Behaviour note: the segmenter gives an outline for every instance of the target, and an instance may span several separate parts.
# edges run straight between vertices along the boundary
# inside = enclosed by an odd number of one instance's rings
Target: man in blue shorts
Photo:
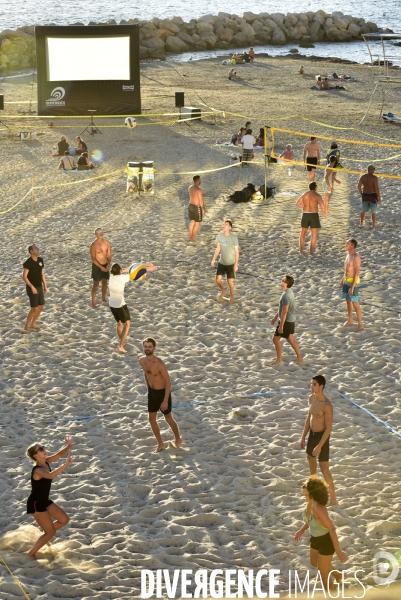
[[[368,173],[364,175],[359,179],[358,186],[358,190],[361,195],[362,202],[360,220],[360,226],[363,227],[367,211],[371,213],[372,226],[373,228],[377,227],[376,220],[376,216],[378,204],[382,202],[378,181],[378,177],[374,175],[375,167],[372,165],[368,165]]]

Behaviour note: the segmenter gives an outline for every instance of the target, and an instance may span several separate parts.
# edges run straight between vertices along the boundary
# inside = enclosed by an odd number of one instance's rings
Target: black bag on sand
[[[265,194],[265,185],[262,185],[258,190],[260,193],[265,199],[274,196],[276,189],[276,187],[267,187],[267,194]]]
[[[249,202],[252,198],[252,194],[256,191],[254,185],[249,183],[246,186],[243,190],[234,192],[235,193],[231,195],[231,200],[235,203]]]

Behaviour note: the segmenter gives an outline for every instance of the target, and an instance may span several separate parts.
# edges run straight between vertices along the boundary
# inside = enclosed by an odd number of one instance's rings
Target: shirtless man
[[[377,205],[382,202],[378,181],[378,177],[374,175],[375,167],[371,164],[368,168],[368,173],[364,175],[359,179],[358,186],[358,190],[361,195],[362,202],[360,220],[361,228],[364,224],[366,212],[371,211],[372,227],[376,227],[376,221]]]
[[[324,178],[322,184],[325,195],[324,200],[326,215],[330,212],[328,208],[331,195],[333,188],[334,182],[341,183],[341,181],[336,178],[335,166],[337,162],[337,159],[335,155],[331,155],[329,160],[329,164],[326,168],[324,174]]]
[[[309,431],[308,440],[306,446],[306,451],[311,475],[316,475],[317,469],[317,459],[318,457],[320,469],[329,488],[331,499],[330,505],[337,505],[334,483],[329,468],[329,442],[333,421],[333,406],[329,399],[324,395],[324,388],[326,384],[326,379],[321,375],[317,375],[312,378],[311,383],[311,390],[312,394],[309,398],[309,408],[300,444],[301,449],[305,451],[305,445],[306,437]]]
[[[309,173],[309,180],[310,182],[314,181],[316,172],[316,168],[315,166],[320,164],[320,148],[316,138],[311,136],[309,144],[308,142],[304,147],[303,156],[303,160],[305,164],[305,167]]]
[[[145,357],[140,358],[139,363],[144,373],[145,380],[148,390],[148,403],[149,423],[157,441],[157,446],[155,452],[159,452],[167,448],[162,440],[159,427],[157,421],[157,414],[159,410],[163,413],[166,421],[173,433],[175,440],[171,444],[178,449],[183,445],[178,426],[172,415],[171,386],[171,381],[166,366],[163,361],[154,355],[156,344],[155,339],[148,337],[143,342],[143,346]]]
[[[309,191],[302,194],[296,202],[296,206],[303,209],[303,214],[301,222],[301,232],[299,241],[300,249],[300,253],[303,253],[306,236],[309,226],[311,229],[310,254],[311,256],[314,252],[316,245],[318,233],[318,229],[321,228],[318,210],[319,205],[323,213],[323,218],[327,217],[325,205],[324,204],[321,195],[316,192],[317,183],[313,181],[309,185]]]
[[[354,324],[353,317],[353,308],[354,308],[357,316],[358,324],[357,330],[363,330],[362,313],[359,301],[359,287],[360,280],[359,276],[361,264],[361,260],[360,256],[356,251],[357,241],[352,238],[346,241],[345,247],[347,251],[347,255],[344,264],[344,275],[339,285],[342,287],[342,297],[346,300],[348,316],[348,320],[344,324],[344,326],[351,326]]]
[[[196,242],[196,237],[201,223],[206,213],[204,203],[202,190],[200,189],[201,179],[199,175],[195,175],[193,178],[193,184],[188,188],[189,196],[188,214],[190,222],[189,229],[189,242]]]
[[[96,293],[100,280],[102,283],[102,302],[106,302],[107,283],[109,279],[109,273],[112,259],[110,241],[103,239],[103,232],[101,228],[97,228],[95,231],[96,240],[93,241],[90,247],[90,254],[92,262],[92,276],[93,284],[91,292],[91,303],[93,308],[96,308]]]

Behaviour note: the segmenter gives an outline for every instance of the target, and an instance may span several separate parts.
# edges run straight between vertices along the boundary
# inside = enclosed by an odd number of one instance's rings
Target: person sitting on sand
[[[65,154],[60,160],[60,162],[58,168],[60,170],[74,170],[77,168],[75,164],[74,160],[70,155],[69,150],[66,150],[64,154]]]
[[[31,472],[31,483],[32,489],[27,501],[27,513],[33,516],[38,524],[44,532],[38,539],[33,547],[28,553],[29,558],[36,559],[36,554],[44,545],[49,543],[50,539],[55,535],[58,530],[68,524],[69,518],[65,511],[49,498],[50,491],[52,480],[62,473],[73,461],[69,452],[74,444],[69,437],[65,437],[66,446],[54,455],[48,456],[46,447],[38,443],[33,444],[27,449],[26,453],[29,458],[36,463]],[[68,454],[64,464],[51,472],[50,464]]]
[[[91,170],[97,168],[89,160],[88,156],[88,152],[84,151],[81,155],[78,160],[78,170]]]
[[[323,89],[323,82],[321,76],[317,76],[316,79],[316,86],[317,86],[319,90]]]
[[[249,54],[247,53],[249,52],[244,51],[242,55],[243,59],[245,63],[249,63],[251,62],[251,58]]]
[[[310,564],[318,569],[323,585],[326,590],[333,590],[335,587],[331,578],[333,577],[338,584],[342,581],[342,577],[339,571],[333,570],[332,563],[334,552],[343,564],[347,559],[347,555],[341,549],[336,532],[336,529],[329,515],[326,507],[329,497],[328,486],[322,479],[316,476],[311,476],[302,486],[302,493],[305,498],[306,506],[302,516],[305,523],[302,528],[297,531],[294,536],[294,541],[298,542],[304,533],[309,529],[311,534],[310,543]]]
[[[60,140],[57,145],[58,149],[58,155],[63,156],[65,153],[65,151],[69,150],[69,145],[66,140],[66,138],[65,136],[61,136]]]
[[[254,48],[252,47],[251,46],[248,52],[249,56],[250,56],[251,62],[254,62],[255,54]]]
[[[304,66],[301,66],[299,70],[299,74],[302,74],[303,76],[304,72]]]
[[[119,343],[117,349],[118,353],[128,353],[124,348],[130,327],[130,313],[124,298],[124,290],[125,286],[131,279],[129,273],[129,268],[123,269],[121,264],[115,263],[110,270],[109,289],[109,307],[117,323],[116,328]],[[157,267],[151,263],[147,263],[142,266],[145,272],[157,270]]]
[[[287,144],[286,146],[286,150],[284,151],[280,154],[280,158],[282,158],[286,161],[293,161],[294,159],[294,152],[292,149],[292,144]]]
[[[241,127],[239,132],[233,135],[231,139],[231,143],[235,145],[236,145],[240,144],[246,132],[246,131],[245,127]]]
[[[326,76],[322,82],[321,89],[324,90],[329,90],[330,88],[329,82]]]
[[[148,337],[143,342],[143,348],[145,356],[138,361],[143,370],[144,376],[148,391],[148,418],[153,433],[157,441],[157,446],[155,452],[164,451],[166,447],[162,440],[159,426],[157,422],[157,415],[159,410],[162,412],[167,423],[172,431],[174,436],[174,441],[170,443],[176,448],[180,448],[182,444],[178,425],[172,415],[171,380],[165,364],[160,358],[153,355],[156,347],[156,341],[152,338]]]
[[[76,153],[77,154],[81,155],[83,152],[88,151],[88,148],[86,144],[79,135],[78,137],[77,135],[76,140],[77,144]]]
[[[235,64],[242,64],[244,63],[243,56],[239,54],[235,53],[234,53],[232,57],[232,60],[235,60]]]
[[[229,70],[228,77],[229,80],[235,79],[239,78],[237,76],[236,70],[233,68]]]

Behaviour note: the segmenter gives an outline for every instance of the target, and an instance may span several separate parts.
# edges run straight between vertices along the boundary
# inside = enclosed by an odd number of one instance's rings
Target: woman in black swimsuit
[[[48,456],[46,448],[40,444],[36,443],[29,447],[26,453],[28,457],[36,463],[31,472],[31,480],[32,490],[27,502],[27,513],[32,514],[37,523],[43,529],[44,534],[40,536],[33,548],[28,552],[28,556],[34,559],[37,551],[46,544],[56,533],[56,531],[68,523],[69,519],[68,515],[55,503],[49,499],[51,481],[60,474],[74,461],[69,453],[64,464],[52,472],[49,463],[57,460],[66,455],[74,444],[68,436],[65,439],[66,446],[54,455]]]

